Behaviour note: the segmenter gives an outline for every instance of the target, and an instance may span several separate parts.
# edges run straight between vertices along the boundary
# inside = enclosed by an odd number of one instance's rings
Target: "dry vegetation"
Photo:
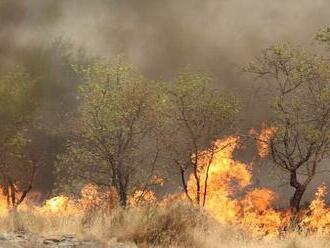
[[[121,201],[115,188],[106,188],[92,184],[85,185],[78,196],[66,194],[56,196],[47,200],[42,204],[36,204],[29,195],[25,201],[17,207],[7,205],[8,196],[3,193],[0,198],[0,233],[21,232],[34,236],[41,237],[72,235],[80,240],[92,240],[104,247],[111,247],[119,242],[134,247],[252,247],[281,247],[285,248],[312,247],[325,247],[329,237],[330,209],[325,203],[326,187],[321,185],[309,207],[299,212],[299,223],[293,228],[291,220],[293,216],[289,209],[281,210],[275,208],[276,193],[266,188],[258,188],[250,187],[252,175],[248,165],[233,158],[234,151],[240,147],[238,137],[228,137],[217,141],[211,153],[207,150],[201,152],[201,159],[199,174],[202,182],[205,176],[205,171],[209,172],[207,198],[204,205],[194,204],[186,195],[193,199],[196,194],[195,179],[192,175],[188,178],[187,185],[188,192],[176,193],[159,199],[152,190],[137,191],[128,198],[129,205],[125,207],[120,206]],[[201,189],[205,189],[206,184],[201,183]],[[212,154],[212,160],[208,159]],[[207,162],[204,166],[203,161]]]
[[[14,214],[9,214],[0,218],[0,230],[2,233],[19,228],[27,233],[40,235],[39,236],[71,234],[81,239],[86,239],[97,240],[106,247],[110,247],[118,241],[133,247],[191,247],[210,248],[214,247],[225,248],[257,248],[261,247],[278,248],[288,248],[327,247],[328,240],[316,236],[306,237],[303,232],[293,232],[284,238],[253,239],[233,226],[224,226],[220,225],[205,213],[191,207],[191,205],[181,203],[170,206],[151,206],[137,207],[124,210],[122,209],[116,209],[109,213],[94,212],[75,215],[69,215],[62,212],[51,212],[41,215],[36,211],[18,211],[15,221]]]
[[[225,17],[226,33],[215,27],[229,1],[218,1],[220,5],[199,2],[187,16],[179,11],[187,1],[170,1],[165,6],[145,1],[85,1],[72,5],[63,0],[53,1],[34,0],[34,4],[13,3],[20,1],[0,0],[1,37],[0,52],[0,247],[143,247],[241,248],[270,247],[289,248],[328,247],[330,231],[330,206],[326,195],[329,185],[315,180],[327,176],[330,153],[330,27],[324,27],[315,34],[313,44],[301,46],[290,42],[273,42],[263,38],[263,29],[250,33],[248,22],[239,28],[233,28]],[[77,28],[78,32],[82,26],[85,34],[58,38],[51,42],[49,38]],[[264,36],[277,36],[279,31],[261,22],[268,29]],[[268,43],[273,43],[253,59],[254,51]],[[308,196],[313,185],[318,186],[313,199]],[[267,16],[279,15],[274,6]],[[102,42],[92,36],[96,30]],[[227,5],[238,14],[237,6]],[[276,26],[283,28],[291,19]],[[242,70],[246,78],[236,70],[243,65]],[[247,50],[242,52],[239,47],[243,44]],[[221,46],[221,41],[234,46]],[[261,19],[250,13],[254,21]],[[284,33],[290,33],[290,29],[283,29]],[[247,13],[246,5],[240,4]]]

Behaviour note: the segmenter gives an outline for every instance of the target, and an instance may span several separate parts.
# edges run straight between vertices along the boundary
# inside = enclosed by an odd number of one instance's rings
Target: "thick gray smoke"
[[[246,127],[255,125],[266,116],[266,111],[254,96],[256,84],[241,74],[239,68],[257,55],[261,49],[276,41],[289,40],[307,45],[311,43],[313,35],[317,30],[330,22],[330,0],[278,0],[274,1],[266,0],[109,0],[24,0],[0,0],[0,58],[2,67],[17,62],[19,52],[33,45],[47,43],[59,36],[69,39],[79,46],[84,46],[89,54],[105,57],[111,57],[119,53],[124,54],[146,75],[153,78],[170,78],[186,66],[207,72],[213,75],[218,86],[234,92],[241,96]]]
[[[11,36],[12,46],[25,46],[38,41],[48,41],[58,36],[62,35],[87,48],[90,52],[107,57],[119,53],[127,54],[132,61],[139,65],[142,70],[153,76],[169,75],[188,64],[211,72],[219,77],[219,82],[226,85],[234,85],[239,88],[244,87],[238,84],[235,74],[235,66],[245,62],[250,59],[262,48],[277,40],[292,40],[300,42],[310,42],[313,33],[321,27],[329,23],[330,19],[328,13],[330,2],[326,0],[295,0],[289,1],[281,0],[275,1],[253,0],[208,0],[204,1],[192,0],[169,0],[165,1],[155,0],[88,0],[50,1],[38,0],[16,1],[2,0],[0,6],[8,6],[1,11],[1,37]]]
[[[99,56],[110,57],[120,53],[124,54],[146,74],[154,78],[169,77],[186,66],[199,69],[211,73],[219,86],[239,92],[245,92],[240,96],[248,103],[251,96],[251,85],[239,72],[240,66],[253,58],[261,49],[278,40],[289,40],[310,44],[313,35],[317,30],[330,22],[328,11],[330,7],[330,2],[326,0],[294,0],[290,1],[282,0],[275,1],[255,0],[209,0],[205,1],[193,0],[169,0],[165,1],[155,0],[91,0],[48,1],[38,0],[16,1],[1,1],[10,6],[2,11],[3,19],[1,37],[11,37],[10,46],[26,47],[37,42],[48,42],[58,36],[63,36],[86,48],[88,52]],[[249,121],[259,120],[264,113],[262,109],[252,109],[258,106],[249,104]]]
[[[328,10],[330,6],[330,2],[325,0],[311,1],[307,0],[277,1],[251,0],[209,0],[205,1],[193,0],[169,0],[165,1],[149,0],[95,1],[81,0],[79,1],[65,1],[61,6],[61,16],[52,28],[53,35],[63,34],[71,38],[76,42],[84,45],[91,51],[103,56],[111,56],[117,53],[124,53],[145,72],[156,77],[169,75],[187,65],[208,71],[216,75],[221,84],[238,88],[245,87],[238,82],[236,72],[237,66],[249,60],[262,48],[277,40],[292,40],[300,42],[310,42],[312,36],[315,31],[329,22]]]

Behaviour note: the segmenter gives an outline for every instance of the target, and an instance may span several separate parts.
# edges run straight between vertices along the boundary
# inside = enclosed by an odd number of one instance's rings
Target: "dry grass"
[[[148,207],[125,209],[118,209],[109,214],[97,212],[74,216],[67,215],[62,213],[58,214],[48,214],[41,215],[32,211],[21,212],[0,217],[0,232],[10,232],[18,229],[33,234],[41,236],[71,234],[83,239],[92,239],[100,241],[107,247],[115,241],[133,243],[140,247],[171,247],[226,248],[261,248],[265,247],[270,248],[318,248],[329,247],[329,240],[313,237],[308,237],[295,233],[284,239],[256,240],[247,237],[241,232],[233,227],[225,227],[221,226],[212,220],[207,214],[183,204],[175,204],[167,207]]]

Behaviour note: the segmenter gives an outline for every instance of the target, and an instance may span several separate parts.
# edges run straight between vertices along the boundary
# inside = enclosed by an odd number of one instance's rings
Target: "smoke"
[[[12,37],[12,41],[18,46],[31,44],[31,41],[48,41],[60,35],[64,36],[86,47],[90,52],[107,57],[119,53],[124,53],[144,71],[152,76],[168,75],[189,64],[201,69],[205,69],[218,76],[221,82],[228,85],[235,84],[235,75],[227,76],[233,65],[237,65],[250,59],[262,48],[277,40],[294,40],[300,42],[308,42],[315,31],[329,22],[328,11],[329,1],[323,0],[310,1],[306,0],[279,1],[247,0],[210,0],[206,1],[190,0],[177,1],[173,0],[162,1],[152,0],[107,0],[97,0],[45,1],[39,0],[17,1],[2,0],[1,9],[2,38],[6,34]]]
[[[10,36],[15,46],[24,47],[41,42],[49,42],[60,35],[71,40],[77,45],[85,47],[90,54],[105,57],[111,57],[119,53],[126,55],[144,74],[154,78],[169,78],[186,66],[207,72],[214,76],[216,82],[219,87],[239,92],[246,106],[255,90],[251,82],[240,74],[240,66],[244,64],[258,54],[261,49],[276,41],[283,40],[289,40],[309,44],[314,33],[329,22],[328,11],[330,2],[325,0],[311,1],[307,0],[277,1],[251,0],[212,0],[204,1],[194,0],[168,1],[152,0],[100,0],[90,1],[86,0],[52,1],[33,0],[12,2],[7,0],[4,5],[10,6],[6,11],[7,18],[3,25],[7,31],[5,35]],[[250,103],[249,107],[248,122],[253,124],[262,119],[265,113],[264,109]]]
[[[187,0],[180,1],[170,0],[166,1],[144,0],[136,1],[132,0],[120,1],[66,1],[61,5],[62,16],[54,26],[54,33],[67,35],[75,41],[84,45],[91,51],[102,56],[111,56],[117,53],[124,53],[145,72],[153,76],[170,75],[188,64],[194,67],[209,71],[219,77],[219,83],[229,86],[243,87],[235,82],[237,78],[233,73],[235,66],[244,63],[250,59],[262,48],[277,40],[294,40],[300,42],[309,42],[314,32],[328,22],[329,1],[321,0],[314,1],[302,0],[285,1],[241,0],[213,0],[209,1]]]
[[[11,40],[11,46],[26,47],[37,42],[48,42],[59,36],[63,36],[86,48],[90,53],[105,57],[110,57],[120,53],[127,55],[132,62],[138,65],[144,73],[153,77],[170,76],[187,65],[214,74],[217,82],[224,87],[237,89],[248,88],[249,84],[243,84],[237,74],[238,67],[253,58],[261,49],[278,40],[290,40],[309,43],[315,31],[329,22],[328,11],[330,2],[325,0],[311,1],[307,0],[277,1],[251,0],[210,0],[206,1],[190,0],[177,1],[173,0],[162,1],[152,0],[97,0],[45,1],[39,0],[17,1],[2,0],[0,7],[1,13],[1,36]]]
[[[240,67],[256,56],[264,48],[276,41],[287,40],[307,45],[311,44],[313,35],[317,30],[330,22],[329,14],[330,2],[326,0],[279,0],[275,1],[255,0],[166,0],[93,0],[60,0],[54,1],[32,0],[18,1],[0,0],[0,71],[5,67],[19,62],[19,53],[23,50],[49,43],[58,36],[63,36],[79,46],[83,46],[89,54],[110,58],[120,53],[128,56],[129,60],[136,64],[142,73],[152,78],[170,78],[188,65],[193,69],[204,71],[211,74],[219,88],[233,91],[242,99],[244,126],[249,127],[259,124],[267,114],[267,109],[258,102],[263,96],[255,97],[257,85],[249,78],[240,73]]]

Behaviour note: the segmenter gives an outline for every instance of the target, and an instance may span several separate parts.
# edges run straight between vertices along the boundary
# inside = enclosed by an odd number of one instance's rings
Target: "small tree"
[[[300,208],[300,203],[306,189],[316,173],[321,161],[329,155],[330,141],[330,69],[326,60],[321,57],[286,43],[281,43],[272,46],[264,51],[262,56],[245,68],[245,70],[254,74],[270,83],[270,87],[273,97],[271,97],[273,116],[268,125],[275,127],[275,133],[266,140],[260,141],[266,143],[269,148],[272,160],[275,164],[289,173],[289,183],[296,190],[290,200],[290,205],[293,213],[297,213]]]
[[[108,64],[104,63],[98,63],[85,67],[76,67],[77,71],[82,78],[84,83],[80,89],[80,100],[81,104],[75,137],[69,140],[67,152],[60,157],[59,165],[60,172],[69,173],[67,178],[79,183],[93,182],[101,186],[114,187],[119,195],[120,204],[126,207],[128,195],[138,187],[142,187],[153,174],[158,155],[157,142],[155,131],[159,121],[158,110],[161,105],[161,100],[154,84],[149,84],[139,75],[134,71],[133,67],[120,58]]]
[[[37,107],[37,102],[34,96],[34,91],[35,83],[24,70],[17,68],[18,69],[4,76],[0,80],[0,167],[0,173],[1,177],[0,181],[3,192],[7,197],[8,205],[16,208],[25,198],[27,194],[32,188],[33,183],[36,171],[36,163],[31,160],[27,151],[27,146],[29,142],[28,135],[28,130],[33,123],[35,111]]]
[[[211,85],[211,79],[205,75],[196,73],[184,72],[177,77],[174,83],[167,88],[168,102],[166,112],[166,121],[164,125],[163,139],[166,146],[166,151],[170,160],[179,171],[183,188],[189,200],[194,203],[200,205],[205,205],[207,190],[207,182],[208,176],[199,174],[204,169],[200,167],[202,163],[203,155],[200,151],[208,149],[211,155],[221,150],[221,147],[217,147],[214,141],[227,133],[233,126],[235,117],[238,111],[238,103],[235,97],[229,94],[222,93]],[[188,191],[187,176],[191,171],[194,178],[195,195],[191,195]],[[208,156],[209,160],[206,164],[203,161],[203,166],[210,167],[213,156]],[[208,174],[209,167],[205,170]],[[200,182],[204,178],[206,182]],[[205,185],[202,190],[201,184]]]
[[[327,26],[323,28],[318,31],[315,36],[314,39],[320,43],[320,44],[325,45],[328,47],[326,48],[330,48],[330,26]]]

